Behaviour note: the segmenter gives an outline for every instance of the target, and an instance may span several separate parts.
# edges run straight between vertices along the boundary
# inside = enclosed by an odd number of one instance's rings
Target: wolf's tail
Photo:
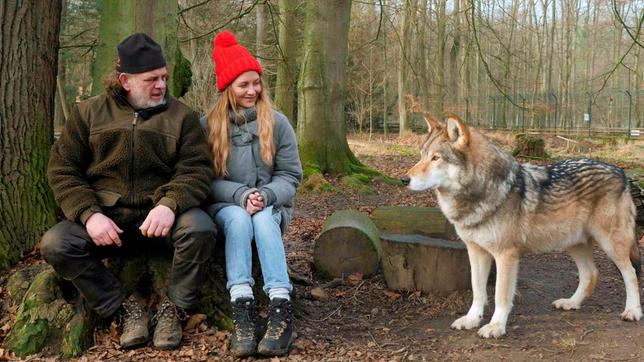
[[[635,268],[636,276],[637,274],[638,280],[641,276],[641,258],[640,251],[637,240],[636,238],[635,241],[632,246],[630,250],[629,256],[633,267]]]

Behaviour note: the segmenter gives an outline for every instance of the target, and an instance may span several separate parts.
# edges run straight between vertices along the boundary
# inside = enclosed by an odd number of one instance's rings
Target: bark
[[[258,3],[255,7],[256,15],[256,35],[255,54],[260,60],[261,63],[264,58],[263,55],[264,46],[266,38],[266,5],[262,3]]]
[[[383,129],[385,140],[388,136],[388,91],[388,71],[383,71],[383,82],[382,80],[383,88]],[[388,23],[383,21],[382,48],[383,52],[382,52],[384,64],[388,64],[387,61],[387,35],[386,24]],[[386,0],[382,0],[381,6],[380,10],[382,14],[381,16],[386,16]]]
[[[366,276],[372,275],[377,271],[380,260],[381,245],[378,230],[372,221],[366,215],[354,210],[344,210],[333,213],[326,221],[320,235],[316,240],[313,255],[315,269],[318,276],[328,279],[343,277],[353,273],[359,272]]]
[[[23,252],[32,248],[39,240],[41,236],[55,221],[55,202],[47,183],[46,168],[53,137],[54,98],[56,82],[61,6],[61,1],[10,1],[0,6],[0,12],[2,40],[0,46],[0,147],[3,151],[0,161],[0,270],[6,270],[17,262]]]
[[[457,236],[454,228],[445,217],[439,208],[413,207],[389,206],[383,206],[374,210],[370,216],[371,219],[381,233],[394,234],[416,234],[447,239],[456,239]]]
[[[28,281],[28,288],[21,299],[20,306],[16,314],[16,319],[4,342],[5,346],[17,355],[22,357],[42,352],[49,355],[63,354],[66,358],[80,355],[92,342],[94,324],[96,319],[93,314],[85,308],[84,303],[78,301],[72,305],[64,297],[61,280],[51,268],[47,268]]]
[[[436,92],[435,92],[438,102],[435,110],[435,114],[441,114],[444,109],[444,100],[443,95],[445,94],[444,90],[445,84],[445,54],[446,46],[445,42],[446,36],[446,5],[444,1],[438,0],[435,3],[437,41],[437,47],[435,51],[436,77]]]
[[[346,79],[345,75],[348,47],[348,35],[351,5],[351,0],[323,1],[307,1],[304,42],[304,53],[298,85],[298,127],[297,132],[299,148],[302,161],[305,167],[316,167],[320,172],[339,173],[351,172],[353,164],[357,163],[347,144],[346,137],[344,103],[346,95]]]
[[[398,72],[398,106],[399,132],[401,135],[410,131],[410,126],[408,123],[408,117],[406,103],[407,96],[409,95],[409,77],[410,61],[412,58],[412,48],[411,44],[412,38],[412,16],[414,15],[416,7],[416,0],[404,0],[403,5],[403,13],[401,43],[401,48]]]
[[[382,264],[384,277],[388,288],[394,290],[431,292],[445,295],[456,290],[464,290],[470,288],[470,266],[467,251],[464,244],[459,241],[450,241],[418,235],[408,235],[382,234]]]
[[[191,75],[189,62],[184,58],[179,49],[177,40],[178,22],[177,14],[178,8],[177,0],[100,0],[100,12],[99,39],[94,63],[92,69],[92,96],[103,92],[102,78],[114,68],[117,56],[116,46],[128,36],[136,32],[143,32],[153,38],[162,48],[170,76],[168,83],[168,89],[173,96],[180,96],[188,90]]]
[[[448,87],[452,104],[457,104],[461,100],[461,96],[462,87],[460,87],[459,62],[463,47],[462,42],[463,35],[461,31],[460,16],[460,0],[454,0],[454,24],[452,32],[453,34],[453,38],[452,45],[449,52],[449,75],[450,77]]]
[[[297,18],[296,9],[298,5],[298,1],[294,0],[279,0],[279,33],[278,37],[280,56],[280,60],[277,66],[277,76],[275,90],[275,103],[276,109],[283,113],[290,120],[292,125],[296,126],[296,121],[294,115],[295,89],[297,46]]]

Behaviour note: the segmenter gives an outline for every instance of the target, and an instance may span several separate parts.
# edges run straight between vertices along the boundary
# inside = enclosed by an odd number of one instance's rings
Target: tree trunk
[[[349,149],[346,138],[344,103],[346,92],[345,74],[348,48],[348,38],[351,4],[351,0],[335,0],[331,1],[307,1],[304,42],[304,53],[298,85],[298,140],[301,158],[305,167],[316,167],[320,172],[339,173],[351,172],[352,163],[358,162]]]
[[[437,47],[435,55],[436,69],[436,89],[437,105],[435,110],[436,114],[442,114],[444,111],[444,99],[446,82],[445,81],[445,51],[446,45],[445,41],[446,37],[446,6],[445,1],[439,0],[435,1],[437,41]]]
[[[404,0],[403,5],[402,36],[401,34],[401,47],[398,76],[398,106],[399,132],[401,135],[409,131],[408,117],[406,103],[406,99],[409,94],[409,64],[412,58],[411,53],[412,48],[411,44],[412,30],[412,17],[415,11],[415,7],[416,0]]]
[[[46,168],[53,137],[54,97],[55,93],[61,7],[61,1],[10,1],[0,6],[0,12],[2,40],[0,46],[0,147],[3,151],[0,160],[0,270],[6,270],[18,261],[23,251],[31,249],[39,240],[42,235],[56,220],[54,199],[47,183]]]
[[[256,35],[255,54],[260,60],[262,63],[264,58],[263,55],[264,45],[266,37],[266,5],[262,3],[258,3],[255,7],[256,14]]]
[[[297,44],[297,19],[296,8],[299,3],[295,0],[279,0],[279,31],[278,39],[280,55],[280,60],[277,66],[277,76],[275,88],[275,107],[287,117],[295,128],[296,122],[294,115],[295,87],[296,68]]]
[[[190,84],[191,73],[189,62],[184,58],[179,49],[177,40],[178,20],[177,16],[178,6],[177,0],[100,0],[100,14],[99,39],[94,63],[92,69],[92,96],[103,92],[102,80],[104,76],[114,69],[117,56],[116,46],[128,36],[136,32],[143,32],[153,38],[162,48],[170,76],[168,83],[168,91],[174,96],[181,96],[186,92]]]

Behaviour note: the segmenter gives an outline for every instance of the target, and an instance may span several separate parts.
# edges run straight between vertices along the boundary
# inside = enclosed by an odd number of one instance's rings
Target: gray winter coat
[[[243,207],[247,196],[254,191],[259,191],[264,197],[266,206],[273,206],[273,211],[281,213],[281,229],[284,234],[290,222],[296,189],[302,180],[302,168],[297,147],[295,133],[286,116],[275,110],[275,124],[273,134],[276,152],[272,165],[267,165],[262,161],[260,152],[258,126],[256,119],[256,114],[253,108],[244,113],[248,121],[240,125],[232,121],[229,129],[231,134],[230,152],[227,162],[228,175],[221,179],[215,179],[211,184],[211,195],[214,203],[208,206],[208,212],[213,218],[218,211],[227,206],[236,205]],[[200,124],[207,129],[207,119],[203,117]]]

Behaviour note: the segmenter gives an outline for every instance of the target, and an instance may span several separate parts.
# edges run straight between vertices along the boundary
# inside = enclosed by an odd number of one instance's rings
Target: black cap
[[[116,70],[120,72],[133,74],[146,72],[152,70],[160,68],[166,65],[160,45],[147,35],[143,33],[136,33],[123,40],[117,47],[118,53],[118,57],[116,66]]]

